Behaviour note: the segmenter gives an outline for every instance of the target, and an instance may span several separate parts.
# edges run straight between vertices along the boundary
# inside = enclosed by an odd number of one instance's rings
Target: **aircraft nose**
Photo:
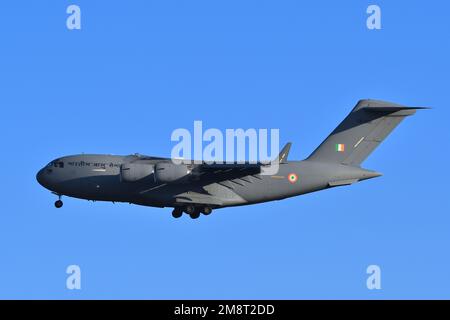
[[[39,170],[37,174],[36,175],[36,179],[40,185],[41,185],[46,188],[47,188],[48,184],[48,174],[45,169],[44,167],[43,169]]]

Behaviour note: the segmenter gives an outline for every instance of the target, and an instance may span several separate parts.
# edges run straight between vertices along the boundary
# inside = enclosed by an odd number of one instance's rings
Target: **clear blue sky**
[[[449,138],[450,4],[445,1],[180,1],[39,1],[3,1],[0,5],[0,89],[2,164],[0,227],[0,298],[370,298],[450,298]],[[219,210],[209,217],[172,219],[169,210],[66,198],[63,210],[52,207],[56,197],[35,182],[35,173],[50,160],[63,155],[81,153],[143,154],[169,156],[173,144],[169,136],[175,128],[192,128],[193,120],[202,120],[206,128],[280,128],[281,142],[294,141],[290,159],[304,159],[326,136],[361,98],[383,99],[414,106],[432,106],[405,121],[364,164],[365,168],[381,171],[385,176],[349,187],[337,188],[278,202]],[[69,31],[66,27],[66,7],[74,2],[82,9],[82,31]],[[366,267],[372,263],[382,267],[382,291],[371,291],[366,288]],[[369,31],[366,27],[366,6],[375,3],[382,9],[382,31]],[[69,291],[65,287],[67,265],[78,264],[82,271],[82,291]]]

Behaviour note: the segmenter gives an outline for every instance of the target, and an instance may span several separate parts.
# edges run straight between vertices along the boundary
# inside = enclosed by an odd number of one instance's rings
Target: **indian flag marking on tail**
[[[288,181],[293,184],[297,182],[298,181],[298,177],[297,174],[293,173],[290,173],[288,176]]]
[[[337,152],[344,152],[345,150],[345,144],[337,144],[335,145],[336,151]]]

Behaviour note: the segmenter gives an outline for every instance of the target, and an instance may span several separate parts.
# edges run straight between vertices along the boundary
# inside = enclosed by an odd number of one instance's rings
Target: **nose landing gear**
[[[59,194],[53,193],[56,194],[58,196],[58,200],[56,202],[55,200],[54,206],[57,208],[61,208],[63,205],[63,201],[61,199],[61,195]]]
[[[54,204],[56,208],[61,208],[63,206],[63,202],[61,200],[57,200]]]

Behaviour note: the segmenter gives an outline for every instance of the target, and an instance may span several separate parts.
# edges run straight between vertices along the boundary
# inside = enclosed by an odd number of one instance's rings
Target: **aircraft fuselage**
[[[332,187],[335,181],[353,182],[379,176],[378,173],[359,168],[331,163],[323,163],[311,162],[306,160],[281,163],[277,174],[273,175],[251,175],[240,178],[208,183],[201,181],[184,182],[169,184],[164,184],[154,180],[153,173],[141,181],[131,182],[125,182],[121,177],[121,166],[130,162],[142,161],[149,164],[154,164],[161,161],[168,161],[160,158],[150,159],[146,158],[141,160],[139,156],[88,155],[78,155],[62,157],[52,161],[38,172],[37,179],[41,185],[59,195],[63,195],[82,199],[103,201],[126,202],[147,206],[164,207],[175,207],[181,205],[179,199],[192,199],[193,205],[201,205],[209,201],[210,206],[215,208],[264,202],[282,199]],[[200,203],[196,204],[195,199],[201,199]]]

